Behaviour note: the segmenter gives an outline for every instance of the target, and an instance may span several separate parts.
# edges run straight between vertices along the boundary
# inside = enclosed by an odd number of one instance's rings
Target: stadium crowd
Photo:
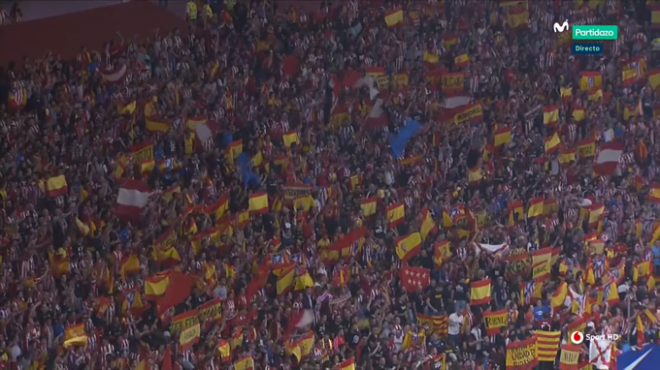
[[[580,369],[612,365],[617,353],[657,338],[657,277],[660,273],[660,227],[655,223],[660,195],[655,90],[660,83],[649,38],[651,24],[640,21],[638,7],[615,1],[375,1],[323,2],[314,15],[266,1],[242,2],[220,9],[189,2],[190,30],[159,30],[148,39],[114,40],[98,51],[83,48],[75,61],[65,61],[55,56],[18,62],[4,71],[13,88],[8,104],[0,109],[1,153],[0,368],[31,369],[502,369],[506,367]],[[567,19],[573,24],[618,24],[620,39],[606,42],[603,56],[570,55],[570,32],[554,33],[552,25]],[[619,341],[592,356],[589,343],[572,344],[572,332],[623,335]]]

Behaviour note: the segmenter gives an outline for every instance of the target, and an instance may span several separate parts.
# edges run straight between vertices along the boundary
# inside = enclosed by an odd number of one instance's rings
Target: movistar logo
[[[553,28],[555,33],[560,32],[560,33],[568,30],[569,29],[569,25],[567,20],[565,20],[561,25],[558,23],[554,23],[554,24]]]

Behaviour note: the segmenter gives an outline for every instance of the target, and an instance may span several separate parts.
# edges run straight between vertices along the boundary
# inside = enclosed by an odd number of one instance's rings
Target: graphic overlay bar
[[[572,36],[573,40],[614,40],[618,39],[618,26],[610,25],[572,25]]]
[[[603,44],[597,43],[572,43],[572,54],[577,55],[598,55],[603,54]]]

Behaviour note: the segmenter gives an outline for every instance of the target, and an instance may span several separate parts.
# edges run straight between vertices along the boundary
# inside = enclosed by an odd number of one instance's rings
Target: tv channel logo
[[[561,33],[568,30],[570,27],[568,21],[569,20],[565,20],[562,25],[556,22],[555,22],[553,26],[554,32],[557,33],[557,32]]]
[[[572,40],[614,40],[618,39],[618,26],[610,25],[572,25]]]

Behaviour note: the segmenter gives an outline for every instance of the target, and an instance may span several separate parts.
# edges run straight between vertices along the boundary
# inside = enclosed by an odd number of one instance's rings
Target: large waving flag
[[[400,128],[398,134],[391,137],[390,140],[390,145],[395,156],[398,157],[403,155],[404,150],[407,143],[411,138],[421,130],[422,126],[420,123],[412,119],[408,119],[406,125]]]
[[[618,164],[623,153],[623,145],[617,141],[601,144],[599,153],[593,166],[594,172],[599,175],[611,175],[616,171]]]
[[[149,186],[142,181],[130,179],[125,179],[121,185],[119,191],[115,211],[116,217],[133,218],[141,213],[148,203],[150,190]]]

